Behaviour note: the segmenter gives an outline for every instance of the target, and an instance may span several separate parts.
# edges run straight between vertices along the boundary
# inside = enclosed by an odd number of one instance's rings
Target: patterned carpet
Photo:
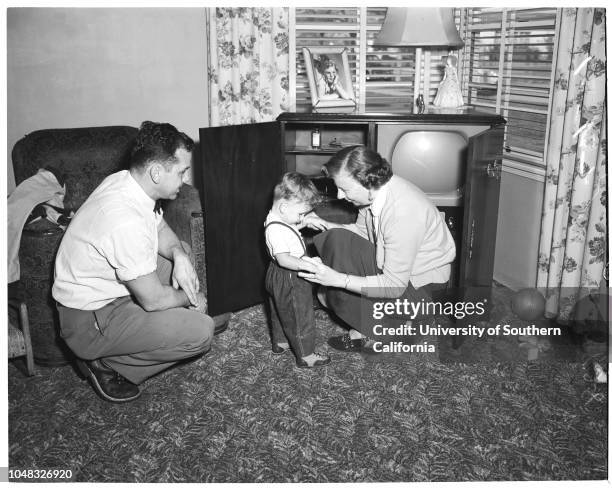
[[[12,364],[9,369],[9,467],[72,469],[72,481],[93,482],[321,482],[551,480],[607,479],[607,385],[593,383],[585,357],[571,352],[575,345],[554,344],[535,361],[527,361],[526,352],[516,338],[502,344],[494,341],[466,341],[456,352],[439,343],[439,354],[410,354],[380,358],[330,351],[333,361],[328,367],[312,370],[297,369],[292,355],[271,355],[263,307],[254,307],[233,315],[228,331],[217,337],[210,353],[149,380],[141,398],[124,406],[102,402],[71,368],[38,368],[35,377],[27,378]],[[327,350],[326,339],[342,330],[321,310],[316,312],[320,349]],[[515,321],[508,309],[508,290],[497,287],[493,321]]]

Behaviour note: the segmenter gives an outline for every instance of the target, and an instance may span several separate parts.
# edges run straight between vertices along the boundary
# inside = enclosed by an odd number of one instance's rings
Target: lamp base
[[[463,105],[455,107],[446,107],[431,105],[427,105],[425,112],[426,113],[450,114],[463,113],[470,109],[470,105]]]

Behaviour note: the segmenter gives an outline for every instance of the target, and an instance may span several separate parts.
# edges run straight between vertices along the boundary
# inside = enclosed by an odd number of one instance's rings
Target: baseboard
[[[494,272],[493,280],[501,285],[506,287],[514,291],[517,291],[521,289],[535,286],[535,284],[531,285],[525,283],[515,279],[502,273]]]

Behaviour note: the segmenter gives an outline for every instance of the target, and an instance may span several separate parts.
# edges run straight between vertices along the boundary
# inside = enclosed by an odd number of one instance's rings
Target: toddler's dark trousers
[[[273,343],[288,342],[297,357],[301,358],[313,354],[315,343],[315,321],[313,305],[312,284],[298,276],[298,272],[280,267],[276,262],[271,261],[267,271],[265,283],[269,296],[271,319],[271,333]]]

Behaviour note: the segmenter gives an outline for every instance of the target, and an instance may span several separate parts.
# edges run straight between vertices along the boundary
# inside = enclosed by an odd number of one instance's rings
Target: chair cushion
[[[130,151],[137,132],[137,128],[126,126],[99,127],[64,129],[46,129],[33,132],[25,136],[15,144],[12,154],[15,178],[17,184],[33,175],[41,168],[51,166],[65,177],[66,191],[64,206],[76,210],[103,179],[110,174],[126,167]]]

